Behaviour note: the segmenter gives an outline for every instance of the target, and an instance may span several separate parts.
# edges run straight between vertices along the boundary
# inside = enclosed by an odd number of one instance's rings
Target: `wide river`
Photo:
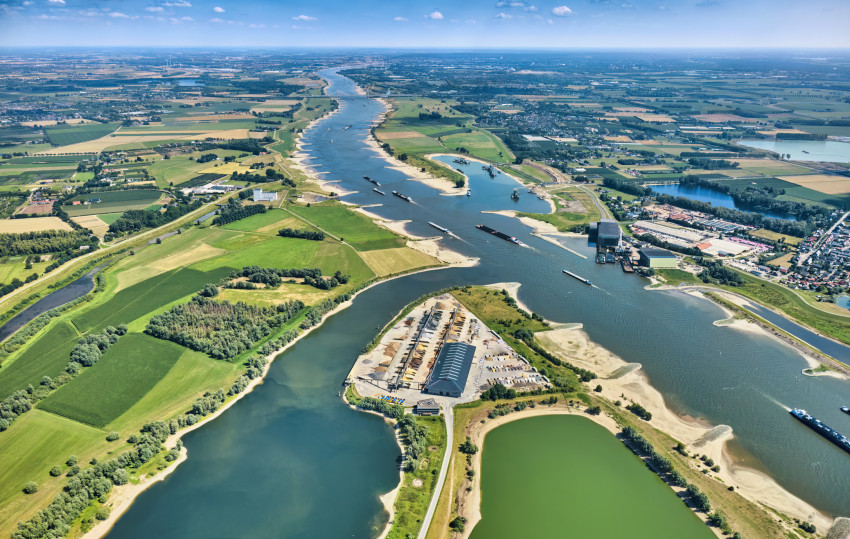
[[[470,178],[472,197],[447,197],[393,169],[364,143],[370,127],[385,110],[380,102],[357,95],[354,81],[327,69],[328,94],[340,98],[340,110],[304,132],[304,148],[314,169],[353,192],[345,200],[360,204],[383,204],[369,210],[389,219],[410,219],[409,232],[430,236],[436,231],[426,224],[431,220],[453,231],[460,239],[445,240],[448,247],[482,260],[478,266],[426,272],[386,282],[359,295],[351,307],[339,313],[273,362],[267,381],[209,425],[184,436],[190,457],[169,478],[145,491],[112,531],[111,537],[370,537],[387,520],[376,496],[396,486],[398,452],[391,431],[378,417],[349,410],[338,397],[341,383],[363,346],[406,304],[425,292],[452,285],[516,281],[522,283],[519,297],[535,311],[557,322],[581,322],[592,339],[630,362],[639,363],[674,411],[734,428],[733,450],[740,460],[769,473],[789,490],[830,514],[850,515],[850,456],[793,419],[786,410],[791,407],[803,407],[837,429],[850,433],[850,418],[839,411],[839,405],[850,404],[850,384],[833,378],[803,376],[806,361],[792,349],[770,338],[711,324],[725,315],[715,304],[678,292],[648,291],[642,278],[622,273],[617,265],[594,265],[591,246],[581,239],[563,240],[567,247],[590,256],[586,260],[529,234],[530,229],[512,218],[480,213],[484,210],[548,211],[545,203],[522,191],[518,203],[509,198],[516,183],[502,174],[491,180],[478,164],[461,166]],[[519,247],[476,230],[475,224],[485,224],[520,238],[529,248]],[[363,175],[377,179],[387,193],[395,189],[414,198],[415,204],[374,193]],[[563,267],[593,280],[590,288],[560,273]]]

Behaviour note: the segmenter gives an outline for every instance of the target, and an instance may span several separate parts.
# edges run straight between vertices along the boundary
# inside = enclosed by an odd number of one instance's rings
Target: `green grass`
[[[528,217],[551,224],[559,229],[559,231],[566,232],[578,225],[586,224],[597,221],[601,218],[601,213],[592,200],[592,196],[583,191],[575,190],[576,191],[562,192],[555,193],[552,199],[556,207],[556,212],[547,214],[524,212],[518,212],[517,215],[521,217]],[[568,212],[566,204],[571,200],[579,201],[586,210],[586,213]]]
[[[121,217],[122,213],[117,213],[99,214],[96,216],[108,225],[112,224],[116,221]]]
[[[117,129],[119,125],[118,122],[102,124],[98,123],[75,125],[65,125],[48,127],[44,128],[47,137],[53,145],[63,146],[96,139],[108,135]]]
[[[394,504],[395,515],[392,527],[387,537],[391,539],[402,539],[417,535],[430,502],[444,455],[446,442],[446,430],[443,415],[433,417],[415,417],[417,424],[427,428],[427,444],[430,449],[425,456],[428,463],[411,472],[405,472],[401,487]],[[416,479],[422,481],[422,486],[414,487],[412,482]]]
[[[0,399],[4,398],[18,390],[26,389],[30,383],[37,388],[45,375],[54,377],[62,373],[69,360],[71,350],[75,347],[80,337],[69,321],[57,321],[38,338],[29,344],[15,356],[6,360],[0,370]]]
[[[107,301],[74,318],[73,323],[81,331],[98,331],[109,325],[115,326],[129,323],[155,310],[161,306],[200,290],[206,283],[215,282],[232,272],[231,268],[218,266],[206,272],[185,268],[174,270],[146,280],[124,289],[115,294]]]
[[[353,285],[361,283],[373,277],[375,274],[357,253],[354,249],[346,245],[335,243],[323,242],[318,249],[312,262],[311,266],[320,268],[325,275],[331,275],[336,271],[340,271],[351,276],[350,284]]]
[[[291,212],[321,229],[337,237],[341,238],[357,250],[362,251],[400,247],[405,245],[405,240],[389,231],[378,226],[365,216],[354,212],[337,203],[325,203],[320,205],[313,205],[309,208],[295,205],[288,207]]]
[[[282,268],[303,267],[310,264],[319,248],[321,242],[307,240],[246,234],[242,237],[238,236],[233,237],[230,242],[215,242],[211,245],[218,247],[226,243],[229,248],[238,247],[240,249],[221,256],[194,264],[192,268],[206,271],[210,271],[223,266],[236,269],[251,265]],[[242,243],[244,239],[249,241],[242,246],[234,245],[237,241]]]
[[[197,175],[198,171],[211,167],[212,163],[200,163],[190,160],[188,156],[178,156],[168,159],[163,159],[153,162],[148,169],[150,176],[154,178],[158,186],[165,187],[172,183],[176,185],[186,181]]]
[[[62,207],[70,216],[77,216],[97,214],[118,213],[135,209],[144,209],[160,199],[162,193],[155,190],[134,190],[109,191],[98,193],[91,193],[74,197],[72,201],[76,200],[85,201],[93,199],[100,199],[99,203],[83,204],[75,206],[68,204]]]
[[[44,484],[63,482],[65,478],[51,478],[48,472],[52,466],[59,465],[66,471],[65,461],[71,454],[76,454],[82,463],[87,463],[91,455],[90,449],[100,442],[105,443],[105,432],[52,414],[35,409],[21,416],[0,438],[0,455],[4,455],[4,465],[0,467],[0,506],[4,507],[0,521],[0,528],[9,529],[20,517],[24,508],[40,499],[47,505],[52,496]],[[31,480],[38,482],[41,491],[32,497],[20,495],[24,484]],[[8,503],[17,497],[13,506]]]
[[[647,539],[691,537],[713,538],[715,534],[678,497],[675,493],[636,456],[604,428],[583,417],[552,416],[527,418],[498,427],[485,436],[480,474],[482,519],[469,535],[473,539],[492,537],[608,537],[626,536]],[[616,507],[617,518],[611,518],[612,506]],[[629,501],[622,503],[612,500],[612,496]],[[552,462],[565,463],[553,467]]]
[[[101,358],[94,366],[86,369],[76,378],[39,403],[38,407],[46,411],[99,428],[104,427],[125,412],[138,401],[165,376],[178,360],[186,349],[178,345],[139,333],[131,333],[121,337]]]
[[[687,284],[702,285],[706,284],[702,280],[692,273],[683,270],[675,269],[665,269],[655,269],[656,275],[661,277],[665,280],[665,284],[673,286],[677,286],[680,284]]]
[[[232,362],[214,360],[203,353],[179,348],[183,351],[176,362],[164,376],[126,411],[111,422],[106,430],[125,432],[138,428],[139,423],[155,418],[169,418],[186,412],[194,401],[206,391],[220,387],[227,388],[240,367]]]

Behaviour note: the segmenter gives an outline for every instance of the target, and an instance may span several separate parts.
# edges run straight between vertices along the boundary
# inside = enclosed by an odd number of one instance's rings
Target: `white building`
[[[254,201],[259,202],[274,202],[277,198],[277,192],[265,192],[261,189],[253,189],[253,197]]]

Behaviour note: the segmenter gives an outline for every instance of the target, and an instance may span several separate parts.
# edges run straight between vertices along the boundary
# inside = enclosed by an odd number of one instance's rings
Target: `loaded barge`
[[[580,276],[576,274],[564,269],[565,270],[562,270],[563,273],[572,277],[588,285],[592,285],[591,281]]]
[[[437,224],[433,222],[429,221],[428,224],[446,234],[451,234],[450,230]]]
[[[485,225],[476,225],[476,228],[480,229],[493,235],[500,238],[518,245],[524,245],[520,240],[491,228]]]
[[[846,407],[848,406],[843,406],[839,409],[843,412],[849,415],[850,415],[850,408]]]
[[[413,199],[410,197],[402,194],[396,191],[392,191],[392,194],[408,202],[413,202]]]
[[[364,179],[378,186],[382,185],[377,181],[368,176],[363,176]]]
[[[807,426],[849,453],[850,453],[850,439],[834,430],[819,420],[810,415],[804,410],[796,408],[790,411],[790,414]]]
[[[373,188],[373,191],[381,195],[385,195],[385,192],[382,191],[376,188]]]

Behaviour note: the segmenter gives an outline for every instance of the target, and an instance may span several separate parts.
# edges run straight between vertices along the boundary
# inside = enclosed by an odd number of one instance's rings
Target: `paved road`
[[[435,488],[426,514],[417,539],[425,539],[432,519],[435,512],[438,501],[446,479],[451,454],[454,446],[453,435],[453,411],[451,406],[446,406],[444,410],[444,414],[447,432],[446,449],[443,459],[437,483]]]

